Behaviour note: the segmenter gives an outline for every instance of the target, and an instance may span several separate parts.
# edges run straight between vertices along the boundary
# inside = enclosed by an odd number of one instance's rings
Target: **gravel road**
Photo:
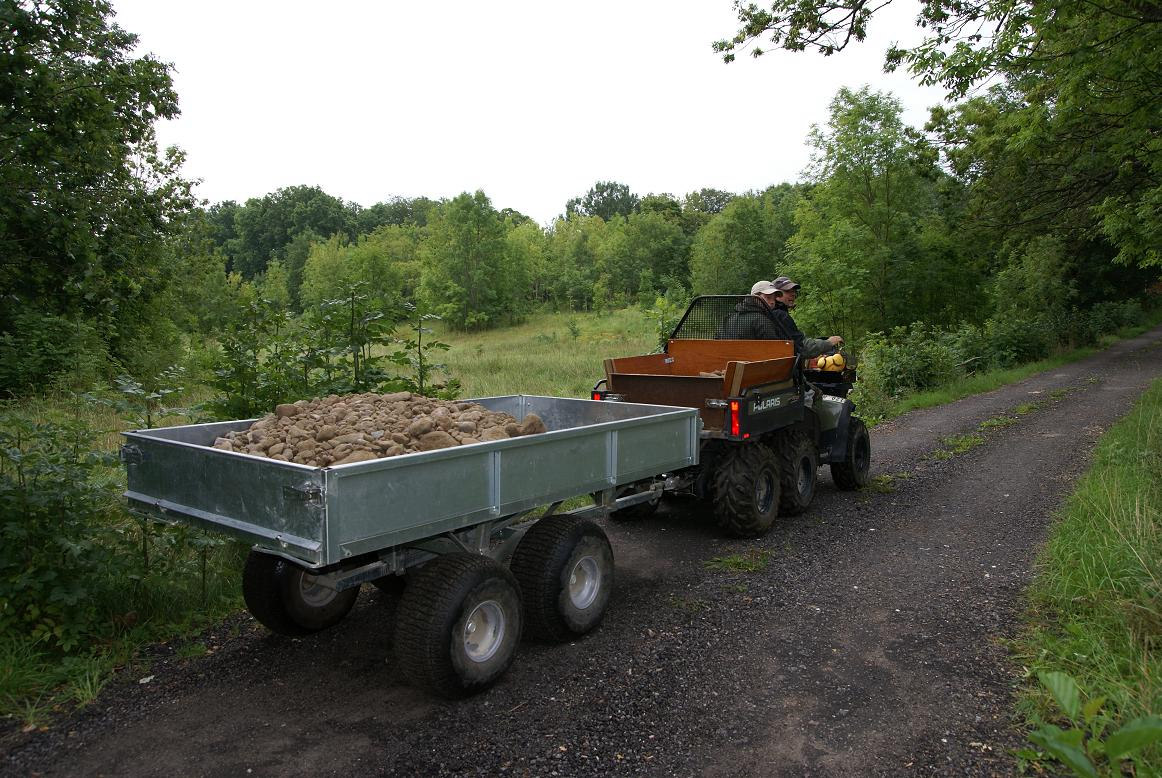
[[[617,586],[603,627],[565,646],[524,643],[512,670],[487,694],[449,704],[407,687],[390,654],[393,601],[367,586],[350,618],[331,631],[305,640],[274,637],[241,614],[204,637],[212,652],[198,659],[180,659],[162,650],[143,684],[137,676],[114,683],[90,707],[42,732],[23,734],[12,723],[0,730],[0,773],[7,775],[268,775],[812,775],[1011,775],[1016,768],[1009,751],[1023,743],[1012,710],[1012,692],[1020,677],[1003,644],[1020,626],[1022,596],[1055,509],[1088,464],[1093,443],[1162,372],[1162,327],[1079,362],[988,394],[908,415],[872,430],[874,469],[882,487],[856,494],[836,492],[824,470],[813,508],[755,541],[723,540],[695,501],[672,501],[646,521],[606,524],[617,558]],[[931,457],[946,436],[977,431],[979,424],[1029,402],[1038,404],[1012,425],[987,432],[985,443],[949,459]],[[704,560],[746,553],[767,559],[764,569],[750,573],[707,570]]]

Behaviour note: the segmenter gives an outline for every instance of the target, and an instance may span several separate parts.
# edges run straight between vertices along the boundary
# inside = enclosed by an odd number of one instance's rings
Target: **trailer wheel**
[[[774,453],[763,443],[736,445],[718,461],[714,474],[714,511],[719,525],[728,532],[739,537],[758,537],[766,533],[773,525],[778,515],[780,488],[780,469]]]
[[[869,433],[863,421],[856,417],[852,416],[849,423],[846,450],[844,460],[830,464],[831,474],[837,487],[844,490],[856,490],[868,484],[870,477],[871,446]]]
[[[489,558],[466,553],[453,553],[438,557],[420,568],[409,582],[400,603],[395,634],[397,660],[404,675],[418,685],[442,697],[461,697],[484,690],[501,677],[513,661],[522,631],[521,597],[516,580],[506,568]]]
[[[340,591],[318,584],[316,577],[303,568],[274,555],[253,550],[249,553],[244,567],[242,584],[244,600],[254,618],[275,633],[293,637],[308,635],[334,625],[341,621],[353,607],[359,592],[359,586]]]
[[[779,436],[778,445],[782,469],[780,505],[780,515],[791,516],[801,514],[809,507],[815,495],[818,469],[818,453],[811,439],[805,434],[799,432]]]
[[[605,613],[613,586],[614,569],[612,548],[603,530],[592,521],[572,516],[558,515],[541,519],[528,530],[516,548],[510,566],[520,585],[524,600],[526,627],[530,635],[547,640],[562,640],[588,632],[599,624]]]

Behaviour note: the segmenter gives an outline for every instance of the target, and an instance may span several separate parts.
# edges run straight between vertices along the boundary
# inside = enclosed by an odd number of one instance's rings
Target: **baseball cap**
[[[769,281],[764,280],[756,283],[752,286],[750,294],[752,295],[767,294],[773,294],[778,291],[776,285]]]
[[[771,284],[775,290],[780,291],[800,290],[801,286],[786,276],[781,276],[773,280]]]

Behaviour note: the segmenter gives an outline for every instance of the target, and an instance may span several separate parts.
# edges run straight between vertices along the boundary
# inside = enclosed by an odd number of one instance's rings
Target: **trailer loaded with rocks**
[[[564,641],[593,629],[605,614],[613,581],[613,555],[608,539],[593,518],[649,500],[652,495],[624,488],[698,464],[700,419],[694,409],[519,395],[455,402],[401,394],[336,396],[281,405],[264,418],[128,432],[121,452],[128,476],[127,498],[133,510],[148,517],[230,534],[253,545],[243,572],[243,595],[254,618],[276,633],[301,637],[341,622],[353,606],[362,583],[403,590],[395,627],[396,657],[405,677],[440,695],[457,696],[485,689],[509,668],[522,635]],[[562,513],[565,500],[589,496],[593,505]]]

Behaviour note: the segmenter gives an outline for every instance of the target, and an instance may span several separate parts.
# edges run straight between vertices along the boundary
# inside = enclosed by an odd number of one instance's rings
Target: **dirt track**
[[[618,581],[608,617],[600,630],[570,645],[524,644],[512,670],[492,691],[454,704],[431,699],[405,685],[390,656],[392,602],[367,587],[348,621],[326,633],[303,641],[274,637],[241,615],[209,637],[214,653],[198,660],[161,659],[150,671],[152,682],[124,679],[81,714],[39,734],[0,730],[0,773],[15,775],[606,775],[1009,775],[1015,768],[1008,751],[1022,742],[1011,715],[1011,691],[1018,680],[1001,641],[1017,630],[1021,598],[1052,513],[1087,466],[1093,443],[1162,372],[1162,327],[1099,355],[986,395],[911,414],[873,430],[873,473],[893,476],[891,490],[837,493],[825,472],[814,507],[757,541],[724,541],[694,502],[671,502],[648,521],[607,526],[617,557]],[[977,431],[980,423],[1030,401],[1040,405],[1014,424],[988,432],[984,444],[946,461],[928,457],[946,436]],[[766,551],[771,555],[760,573],[708,571],[701,562],[730,554]]]

